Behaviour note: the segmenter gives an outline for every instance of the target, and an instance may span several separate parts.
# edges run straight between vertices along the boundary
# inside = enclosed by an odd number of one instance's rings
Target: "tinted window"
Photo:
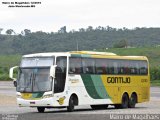
[[[107,68],[106,70],[107,66],[107,60],[105,59],[96,59],[95,61],[96,73],[99,74],[106,74],[107,72]]]
[[[78,74],[82,73],[82,65],[81,58],[70,58],[69,61],[69,73],[72,74]]]
[[[148,74],[148,67],[146,66],[148,66],[146,61],[139,61],[139,71],[141,75],[145,75]]]
[[[138,61],[130,61],[130,74],[139,74],[139,70]]]
[[[70,68],[69,73],[78,74],[82,73],[87,74],[112,74],[119,75],[117,74],[128,75],[144,75],[148,74],[148,66],[147,61],[131,60],[114,59],[96,58],[70,58]]]
[[[66,73],[67,59],[67,57],[57,57],[57,61],[56,59],[57,63],[57,68],[60,72],[65,73]]]
[[[82,59],[83,69],[83,73],[90,74],[96,73],[95,72],[95,59],[89,58],[84,58]]]

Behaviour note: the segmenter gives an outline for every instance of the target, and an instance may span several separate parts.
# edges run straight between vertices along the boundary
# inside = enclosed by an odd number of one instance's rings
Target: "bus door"
[[[64,91],[65,83],[66,79],[66,75],[67,61],[67,57],[61,56],[62,57],[57,57],[56,62],[57,67],[56,68],[55,74],[54,87],[54,93],[59,93]]]

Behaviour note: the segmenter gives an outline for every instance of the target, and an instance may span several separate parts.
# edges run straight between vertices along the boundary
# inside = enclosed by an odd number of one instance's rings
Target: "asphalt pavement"
[[[16,99],[15,94],[16,96],[16,90],[12,82],[2,82],[1,80],[0,85],[0,97],[2,101],[0,102],[4,102],[4,104],[0,104],[0,120],[33,120],[53,120],[51,119],[59,120],[63,119],[64,120],[73,120],[71,119],[78,120],[99,120],[103,119],[107,120],[114,119],[130,119],[139,120],[152,119],[153,116],[154,120],[160,119],[160,87],[151,87],[151,97],[150,102],[136,104],[136,108],[130,109],[116,109],[112,106],[109,106],[109,108],[101,110],[93,110],[88,106],[77,106],[74,112],[67,112],[66,108],[62,109],[48,109],[43,113],[38,113],[36,108],[32,108],[24,107],[21,108],[16,105]],[[8,98],[8,102],[4,100]]]

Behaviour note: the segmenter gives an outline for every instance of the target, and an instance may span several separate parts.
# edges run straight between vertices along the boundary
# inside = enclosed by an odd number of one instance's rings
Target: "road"
[[[15,86],[14,88],[12,82],[0,82],[0,119],[5,120],[7,120],[5,118],[13,119],[14,118],[16,120],[26,120],[30,119],[39,120],[62,119],[64,119],[64,118],[69,120],[74,119],[78,120],[81,119],[81,120],[86,119],[86,120],[91,119],[106,119],[121,119],[121,118],[125,119],[126,117],[126,115],[137,115],[142,114],[146,115],[150,114],[154,114],[154,116],[155,118],[157,114],[158,116],[156,117],[160,119],[160,87],[151,87],[151,98],[150,102],[144,103],[140,103],[136,105],[136,108],[132,109],[114,109],[114,107],[113,106],[109,106],[109,108],[104,110],[93,110],[89,107],[91,106],[78,106],[74,112],[67,112],[66,109],[47,109],[45,113],[37,113],[37,111],[35,108],[31,108],[23,107],[21,108],[16,105],[16,99],[15,97],[16,93]],[[135,116],[131,116],[131,119],[135,119]]]

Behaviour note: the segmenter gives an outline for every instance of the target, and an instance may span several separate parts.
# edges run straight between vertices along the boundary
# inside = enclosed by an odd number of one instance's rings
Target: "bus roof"
[[[116,53],[106,52],[101,52],[87,51],[71,51],[70,54],[71,52],[71,56],[79,56],[84,57],[99,58],[103,58],[118,59],[129,59],[132,60],[130,59],[137,60],[148,60],[146,56],[121,56],[114,54]]]
[[[148,60],[146,56],[120,56],[110,52],[103,52],[87,51],[72,51],[68,52],[58,52],[42,53],[37,53],[33,54],[23,55],[23,57],[44,57],[59,56],[68,56],[83,57],[98,58],[108,58],[113,59],[111,58],[116,59],[127,59],[142,60]]]
[[[88,51],[72,51],[69,53],[76,54],[85,54],[98,55],[117,55],[115,53],[107,52],[102,52]]]
[[[23,57],[45,57],[58,56],[67,56],[71,55],[67,52],[50,52],[46,53],[37,53],[31,54],[23,55]]]

